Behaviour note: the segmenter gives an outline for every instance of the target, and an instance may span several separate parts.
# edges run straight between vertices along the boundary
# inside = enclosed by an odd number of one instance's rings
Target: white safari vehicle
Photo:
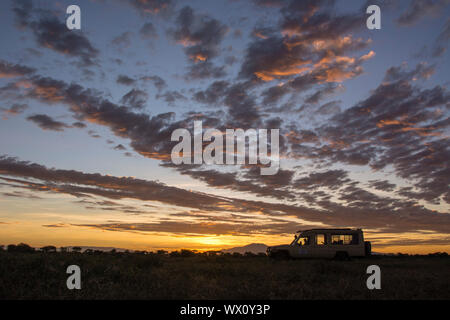
[[[295,238],[290,245],[280,245],[267,248],[267,253],[269,257],[281,259],[298,258],[333,258],[343,260],[353,257],[362,257],[371,255],[371,243],[364,240],[363,230],[359,229],[310,229],[312,230],[299,231],[295,234]]]

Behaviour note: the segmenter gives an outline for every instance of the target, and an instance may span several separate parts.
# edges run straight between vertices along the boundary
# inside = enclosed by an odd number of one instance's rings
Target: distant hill
[[[222,252],[226,252],[231,253],[235,252],[239,253],[244,254],[245,252],[260,253],[260,252],[265,253],[268,246],[264,244],[258,243],[254,243],[240,247],[236,247],[228,249],[223,249]]]

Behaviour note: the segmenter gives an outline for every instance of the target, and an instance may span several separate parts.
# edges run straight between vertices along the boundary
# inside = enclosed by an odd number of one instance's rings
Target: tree
[[[183,257],[190,257],[195,256],[195,252],[191,250],[183,249],[182,248],[180,255]]]
[[[68,248],[66,247],[60,247],[60,252],[66,253],[67,251],[68,253]]]
[[[49,245],[51,246],[45,246],[41,248],[41,251],[47,253],[52,252],[56,252],[56,248],[57,247],[53,246]]]
[[[36,250],[30,246],[29,245],[24,243],[21,243],[17,245],[10,244],[7,248],[8,252],[12,252],[27,253],[32,253]]]
[[[72,247],[72,252],[77,252],[77,253],[81,252],[82,248],[80,247]]]

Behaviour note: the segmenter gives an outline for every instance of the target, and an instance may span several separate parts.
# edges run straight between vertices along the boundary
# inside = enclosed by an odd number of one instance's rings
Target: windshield
[[[295,235],[295,237],[291,244],[292,245],[296,245],[294,244],[301,245],[309,245],[309,242],[310,236],[305,236]]]

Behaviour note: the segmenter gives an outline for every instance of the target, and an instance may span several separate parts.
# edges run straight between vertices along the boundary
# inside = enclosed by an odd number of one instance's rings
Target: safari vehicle
[[[295,238],[290,245],[280,245],[267,248],[267,256],[280,259],[297,258],[333,258],[341,260],[345,260],[351,257],[362,257],[371,255],[371,242],[365,241],[362,229],[310,229],[312,230],[299,231],[295,234]]]

